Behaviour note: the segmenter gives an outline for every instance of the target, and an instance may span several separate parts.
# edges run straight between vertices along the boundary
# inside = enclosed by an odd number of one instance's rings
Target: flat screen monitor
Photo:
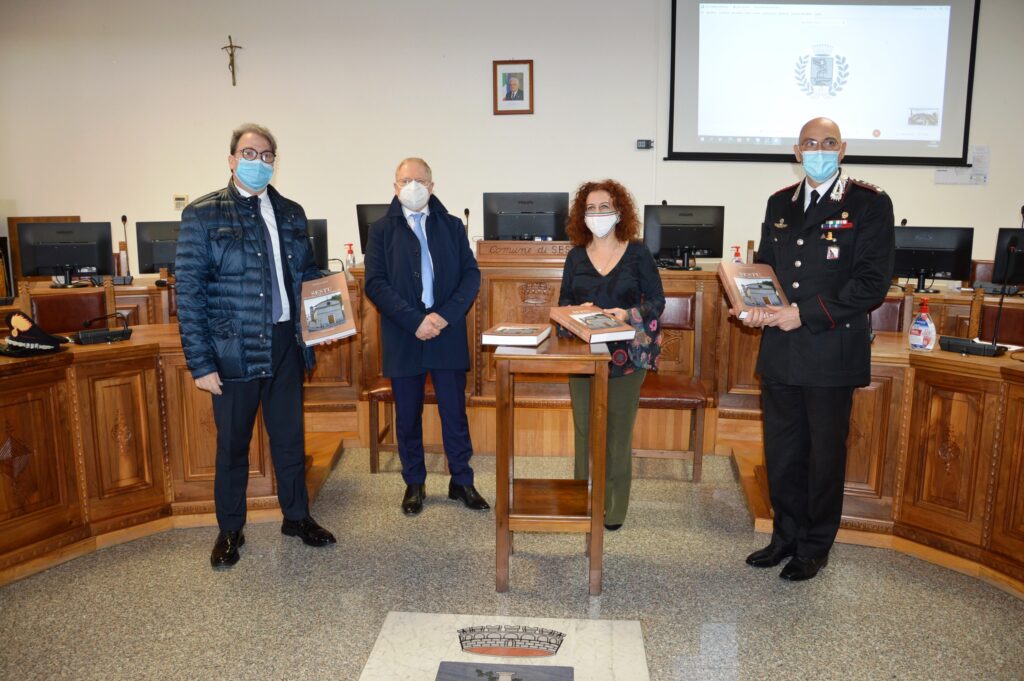
[[[315,264],[317,268],[323,271],[328,270],[328,244],[327,219],[307,219],[308,232],[311,242]]]
[[[484,225],[484,240],[546,240],[563,241],[567,239],[565,229],[568,212],[569,194],[565,192],[552,193],[483,193]]]
[[[663,205],[645,205],[644,210],[644,242],[656,259],[682,263],[687,268],[691,258],[722,258],[724,234],[724,206],[691,206]]]
[[[158,221],[154,222],[136,222],[136,234],[138,254],[138,272],[142,274],[149,274],[158,273],[161,268],[166,268],[169,272],[173,272],[178,238],[180,230],[180,221]]]
[[[367,248],[369,229],[372,224],[386,215],[390,207],[390,204],[356,204],[360,246],[361,252],[365,255]]]
[[[1024,284],[1024,255],[1021,251],[1024,247],[1024,229],[1018,228],[1000,228],[998,232],[996,249],[994,260],[992,282],[998,286],[1002,286],[1005,280],[1007,284]]]
[[[110,222],[50,223],[17,223],[21,268],[20,277],[61,275],[67,272],[82,275],[102,275],[109,276],[113,274],[113,260],[111,226]]]
[[[974,228],[968,227],[940,227],[896,226],[895,231],[895,262],[894,277],[917,278],[916,292],[937,293],[936,289],[926,288],[925,279],[970,280]]]

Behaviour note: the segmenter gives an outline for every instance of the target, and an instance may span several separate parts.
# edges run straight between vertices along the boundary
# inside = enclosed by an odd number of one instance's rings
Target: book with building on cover
[[[536,346],[550,335],[551,328],[550,324],[500,323],[483,332],[481,339],[482,345],[519,346]]]
[[[601,343],[622,340],[632,340],[635,336],[636,330],[630,325],[620,322],[614,317],[606,313],[600,308],[593,306],[565,306],[550,308],[550,318],[554,321],[586,342],[591,343]]]
[[[357,332],[355,325],[355,315],[350,301],[347,278],[343,271],[320,278],[303,282],[301,294],[301,326],[303,343],[308,347],[353,335]]]
[[[732,309],[737,310],[739,319],[745,319],[750,309],[770,306],[781,307],[789,304],[772,267],[766,264],[748,264],[722,261],[718,266],[717,272]]]

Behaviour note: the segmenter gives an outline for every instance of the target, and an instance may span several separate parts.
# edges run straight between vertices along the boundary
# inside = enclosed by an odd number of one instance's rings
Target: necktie
[[[812,190],[810,197],[810,202],[809,202],[805,211],[805,214],[811,211],[818,201],[820,197],[820,195],[816,190]]]
[[[283,312],[280,285],[276,270],[276,264],[274,261],[274,250],[272,246],[272,240],[270,232],[270,228],[266,221],[261,218],[260,222],[264,225],[265,250],[269,256],[268,260],[270,271],[272,302],[272,322],[276,324],[281,317]]]
[[[412,216],[414,220],[414,232],[420,244],[421,277],[423,286],[422,295],[422,301],[426,308],[430,308],[434,305],[433,282],[433,274],[431,258],[425,234],[422,223],[423,219],[423,213],[413,213]]]

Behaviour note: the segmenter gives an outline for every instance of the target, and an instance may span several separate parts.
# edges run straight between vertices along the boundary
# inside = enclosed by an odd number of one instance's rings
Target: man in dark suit
[[[793,151],[807,174],[804,180],[769,197],[757,261],[773,266],[790,306],[754,309],[743,322],[748,326],[764,328],[756,367],[761,377],[764,426],[764,452],[774,518],[771,544],[747,557],[748,565],[771,568],[792,555],[779,576],[795,581],[813,578],[826,563],[841,521],[846,461],[846,445],[854,388],[870,383],[869,313],[885,299],[894,266],[894,223],[892,201],[879,187],[845,177],[838,165],[847,150],[836,122],[821,117],[805,123]]]
[[[427,163],[418,157],[402,160],[396,171],[394,189],[396,195],[386,216],[370,226],[365,265],[365,294],[379,309],[384,375],[391,379],[396,411],[396,434],[406,487],[401,509],[409,516],[422,512],[426,478],[422,430],[422,415],[426,374],[430,371],[441,421],[443,441],[451,475],[448,496],[474,510],[490,509],[475,487],[470,461],[472,449],[465,403],[466,373],[470,365],[465,317],[480,287],[480,274],[461,219],[450,215],[433,193],[432,171]]]
[[[335,537],[311,519],[305,479],[305,453],[302,394],[303,369],[311,369],[315,361],[311,350],[299,345],[301,282],[322,276],[314,264],[304,211],[298,204],[280,195],[270,183],[276,160],[276,141],[268,129],[248,123],[233,132],[228,161],[233,176],[225,188],[196,200],[183,211],[176,256],[178,319],[185,358],[197,388],[211,393],[217,440],[214,498],[219,534],[210,557],[213,568],[228,568],[236,563],[245,540],[242,530],[246,519],[246,491],[249,474],[249,447],[258,408],[262,405],[277,482],[278,497],[283,515],[282,532],[314,547],[335,544]]]
[[[522,101],[524,98],[524,94],[520,87],[519,77],[513,76],[509,78],[509,85],[505,99],[508,101]]]

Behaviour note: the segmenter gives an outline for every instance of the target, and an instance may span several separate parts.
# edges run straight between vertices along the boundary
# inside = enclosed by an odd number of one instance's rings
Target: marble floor
[[[314,516],[338,535],[338,545],[315,550],[280,534],[278,524],[249,524],[240,563],[228,572],[213,572],[207,560],[216,531],[210,528],[176,530],[101,550],[0,589],[0,679],[13,681],[52,680],[358,679],[389,611],[640,621],[651,680],[902,679],[1010,681],[1024,678],[1024,602],[980,581],[907,556],[868,547],[836,545],[828,568],[807,583],[784,583],[774,570],[757,570],[744,565],[744,555],[765,543],[752,529],[729,459],[708,456],[701,485],[685,482],[677,470],[644,471],[634,484],[632,505],[623,529],[606,537],[604,593],[588,597],[582,537],[575,535],[518,535],[511,565],[511,591],[495,593],[493,514],[472,512],[445,498],[447,480],[440,472],[428,478],[428,501],[421,516],[407,519],[398,510],[403,485],[392,461],[385,473],[369,475],[365,450],[351,449],[344,453],[313,508]],[[549,478],[570,473],[569,459],[517,458],[517,474]],[[475,462],[480,491],[494,499],[494,460],[480,456]]]

